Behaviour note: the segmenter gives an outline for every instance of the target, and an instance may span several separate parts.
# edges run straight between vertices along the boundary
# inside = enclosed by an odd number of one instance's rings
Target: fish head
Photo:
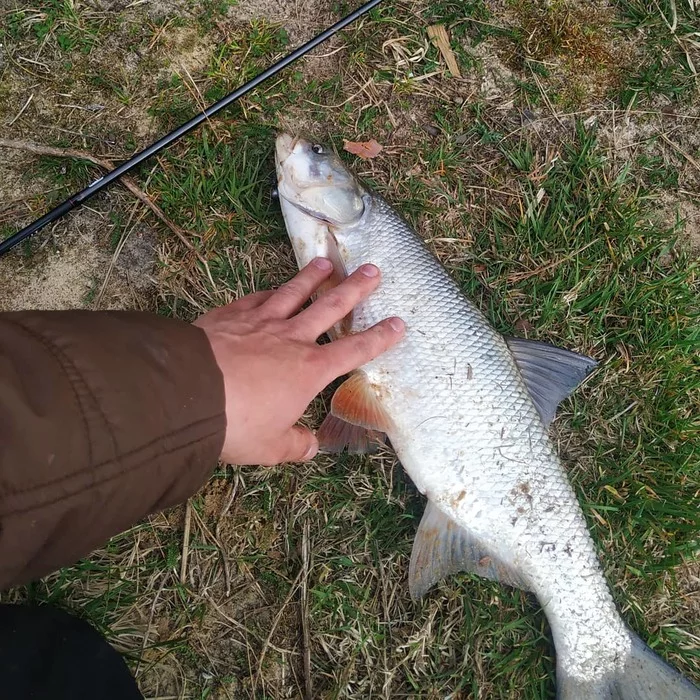
[[[282,133],[276,139],[276,162],[278,185],[277,191],[281,202],[288,204],[307,216],[335,227],[341,227],[353,224],[362,217],[365,207],[363,199],[364,190],[357,180],[332,149],[304,138]]]

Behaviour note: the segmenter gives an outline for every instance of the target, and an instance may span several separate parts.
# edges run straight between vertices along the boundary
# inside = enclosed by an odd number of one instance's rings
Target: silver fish
[[[299,268],[321,255],[333,260],[338,280],[371,261],[382,270],[382,285],[332,332],[334,336],[361,331],[390,316],[401,316],[407,325],[406,337],[395,347],[355,372],[334,394],[330,413],[317,433],[323,450],[367,452],[381,435],[387,437],[408,475],[428,501],[415,540],[409,570],[410,594],[416,599],[449,574],[465,570],[533,592],[546,613],[556,646],[558,698],[570,700],[617,698],[624,700],[700,699],[700,691],[646,646],[625,624],[613,603],[579,504],[547,432],[559,402],[573,391],[597,363],[587,357],[543,343],[501,336],[472,304],[418,236],[383,199],[363,186],[328,147],[282,133],[275,144],[280,204]]]

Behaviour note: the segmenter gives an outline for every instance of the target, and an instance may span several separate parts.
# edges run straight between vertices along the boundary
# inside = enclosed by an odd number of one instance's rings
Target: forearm
[[[221,453],[226,425],[223,380],[204,332],[184,322],[133,312],[73,312],[0,313],[0,588],[34,579],[78,559],[148,514],[184,501],[204,483]]]

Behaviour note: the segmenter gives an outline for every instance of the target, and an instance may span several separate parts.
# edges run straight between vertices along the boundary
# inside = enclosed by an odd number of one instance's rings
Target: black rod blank
[[[135,155],[127,161],[93,182],[86,188],[72,196],[40,218],[0,243],[0,257],[45,226],[55,221],[152,156],[173,143],[221,110],[227,107],[271,77],[324,42],[338,32],[378,5],[383,0],[370,0],[363,5],[297,49],[281,59],[251,80],[197,115],[190,120]]]

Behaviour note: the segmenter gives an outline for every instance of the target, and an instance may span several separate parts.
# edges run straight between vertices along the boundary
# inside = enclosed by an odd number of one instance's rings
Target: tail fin
[[[700,690],[654,652],[633,633],[632,653],[625,667],[613,676],[609,676],[594,683],[584,683],[576,679],[567,678],[565,673],[558,673],[557,700],[700,700]]]

